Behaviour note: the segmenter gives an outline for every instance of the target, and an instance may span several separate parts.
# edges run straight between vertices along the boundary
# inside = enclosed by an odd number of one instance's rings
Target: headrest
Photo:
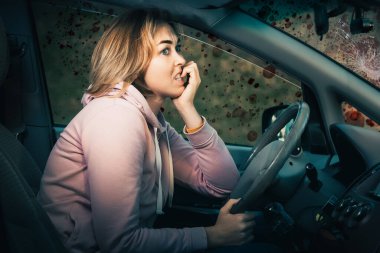
[[[5,31],[5,27],[3,21],[0,16],[0,86],[2,86],[3,82],[4,81],[8,71],[9,63],[9,51],[6,33]]]

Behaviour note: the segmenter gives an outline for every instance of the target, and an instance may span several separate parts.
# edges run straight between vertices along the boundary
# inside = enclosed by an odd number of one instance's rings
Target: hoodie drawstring
[[[157,202],[156,209],[156,214],[160,214],[158,215],[164,214],[163,209],[163,199],[162,178],[162,162],[161,153],[158,140],[157,133],[157,128],[154,128],[156,157],[155,158],[157,171],[159,179],[158,186]],[[174,183],[173,164],[171,151],[168,134],[166,130],[165,132],[168,149],[169,163],[169,187],[168,206],[171,207],[172,205],[173,196],[174,188]]]
[[[172,205],[173,196],[174,190],[174,179],[173,168],[173,164],[171,150],[169,141],[168,132],[166,131],[165,130],[167,143],[168,148],[169,158],[169,193],[168,204],[170,208]]]
[[[154,128],[154,133],[155,149],[156,153],[155,158],[156,165],[158,176],[158,192],[156,209],[156,213],[160,215],[163,214],[164,214],[163,209],[163,195],[161,178],[162,166],[162,162],[160,149],[157,134],[157,128]]]

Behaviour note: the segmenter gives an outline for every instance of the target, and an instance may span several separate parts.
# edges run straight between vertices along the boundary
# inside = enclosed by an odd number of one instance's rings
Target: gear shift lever
[[[318,172],[314,165],[310,163],[307,163],[305,167],[306,171],[306,175],[310,181],[309,186],[309,188],[316,192],[318,192],[322,186],[322,182],[318,179]]]

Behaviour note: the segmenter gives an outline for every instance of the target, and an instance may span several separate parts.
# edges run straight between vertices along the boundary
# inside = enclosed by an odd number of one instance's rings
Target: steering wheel
[[[309,106],[304,102],[300,102],[296,102],[288,106],[271,125],[267,128],[263,134],[258,140],[249,157],[242,168],[244,172],[231,194],[230,197],[236,199],[241,198],[240,201],[233,206],[230,213],[239,213],[243,212],[269,187],[273,180],[285,163],[288,158],[296,147],[299,140],[304,130],[308,120],[310,112]],[[295,119],[284,141],[278,140],[278,133],[288,124],[291,119]]]

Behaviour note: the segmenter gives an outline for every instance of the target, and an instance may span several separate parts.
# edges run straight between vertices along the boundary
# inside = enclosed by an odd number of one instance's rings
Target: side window
[[[291,103],[302,98],[300,82],[283,73],[274,66],[250,55],[226,43],[215,37],[188,27],[183,27],[182,46],[182,52],[185,58],[197,62],[202,79],[202,83],[197,95],[196,105],[199,111],[217,130],[226,143],[242,145],[252,145],[261,133],[261,119],[263,111],[267,108],[278,105]],[[66,126],[82,107],[80,102],[83,92],[88,85],[89,63],[93,49],[100,36],[118,14],[122,13],[122,9],[114,8],[107,5],[95,5],[80,1],[69,5],[62,1],[53,4],[47,0],[32,1],[32,3],[45,72],[52,111],[54,124]],[[163,108],[166,118],[178,132],[182,133],[183,123],[169,100]]]
[[[101,35],[108,27],[117,14],[122,12],[122,9],[112,8],[106,5],[96,5],[83,1],[51,1],[41,0],[37,1],[32,1],[32,6],[44,68],[54,125],[67,125],[70,121],[79,111],[82,107],[81,100],[84,91],[88,86],[89,65],[93,49]]]
[[[346,123],[352,125],[358,126],[374,130],[375,131],[379,131],[380,133],[380,125],[378,124],[374,121],[358,110],[347,102],[343,102],[342,105],[342,112]]]
[[[299,81],[294,79],[283,73],[274,66],[252,56],[233,46],[222,41],[214,36],[202,32],[188,27],[183,27],[182,53],[185,58],[197,62],[201,74],[202,82],[197,94],[196,105],[200,113],[206,117],[227,144],[252,145],[262,132],[261,123],[262,114],[265,109],[273,106],[291,103],[303,99]],[[182,131],[183,123],[179,120],[179,116],[168,101],[164,109],[166,118],[178,131]]]

